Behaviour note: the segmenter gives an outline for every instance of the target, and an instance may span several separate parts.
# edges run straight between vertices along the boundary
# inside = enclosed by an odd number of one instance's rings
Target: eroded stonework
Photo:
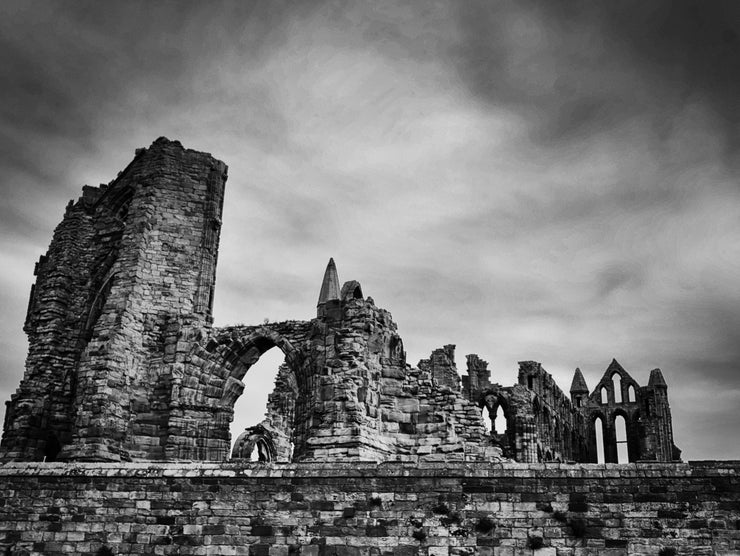
[[[178,142],[160,138],[148,149],[140,149],[129,166],[107,186],[83,188],[83,197],[70,204],[47,253],[38,262],[25,328],[30,344],[24,379],[8,404],[0,455],[3,460],[153,461],[249,459],[255,451],[261,461],[305,462],[400,461],[597,461],[597,428],[601,427],[605,461],[673,461],[680,457],[673,443],[666,384],[659,370],[652,371],[648,385],[641,388],[615,360],[591,394],[577,369],[569,399],[537,362],[520,362],[519,384],[506,388],[491,382],[487,364],[476,355],[467,355],[467,374],[461,379],[457,372],[453,345],[443,346],[413,368],[407,363],[402,341],[389,312],[376,306],[355,280],[340,284],[334,260],[330,261],[321,286],[315,320],[213,328],[211,310],[227,166],[207,154],[184,149]],[[232,446],[229,429],[248,369],[271,347],[285,353],[264,421],[246,430]],[[506,430],[489,430],[485,423],[501,410],[506,418]]]

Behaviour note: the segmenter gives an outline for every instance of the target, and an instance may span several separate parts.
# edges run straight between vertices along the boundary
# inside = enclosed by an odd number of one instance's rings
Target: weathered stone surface
[[[8,405],[2,445],[2,458],[32,460],[66,458],[107,460],[160,459],[165,455],[160,439],[166,436],[170,395],[170,369],[178,353],[188,349],[192,342],[185,341],[189,331],[210,325],[226,166],[207,154],[184,149],[179,143],[160,138],[148,149],[140,149],[128,167],[111,183],[95,188],[84,186],[82,198],[70,203],[47,252],[36,265],[36,285],[32,288],[25,328],[30,344],[24,379]]]
[[[568,399],[538,362],[520,361],[518,383],[507,388],[492,382],[488,364],[476,355],[467,355],[467,376],[458,377],[453,344],[435,350],[415,368],[407,364],[403,344],[390,313],[376,306],[355,280],[341,287],[333,259],[322,284],[316,319],[213,328],[211,314],[226,166],[211,157],[162,138],[138,154],[116,180],[99,188],[84,187],[81,199],[70,204],[46,254],[38,262],[25,327],[30,345],[25,376],[9,403],[0,453],[0,552],[12,554],[134,554],[395,555],[552,555],[560,556],[636,554],[730,554],[740,552],[740,486],[738,462],[667,463],[681,456],[674,444],[666,382],[657,368],[643,388],[614,360],[591,394],[577,369]],[[244,394],[243,377],[265,352],[275,346],[285,355],[263,421],[247,429],[231,447],[229,428],[236,400]],[[605,461],[616,462],[619,450],[629,455],[630,465],[595,465],[597,419],[603,424]],[[486,430],[483,412],[492,418],[499,410],[505,416],[504,430]],[[623,439],[616,430],[618,419],[626,421]]]
[[[604,462],[618,463],[617,441],[623,442],[628,461],[675,461],[680,459],[680,450],[674,445],[667,387],[663,379],[653,379],[660,371],[652,370],[649,385],[642,388],[616,360],[612,361],[590,396],[580,369],[576,369],[571,387],[570,400],[537,361],[520,361],[518,384],[510,388],[491,383],[487,363],[474,355],[468,355],[468,374],[463,377],[463,391],[467,398],[486,408],[492,420],[498,410],[502,412],[506,421],[506,430],[492,431],[492,441],[501,446],[505,455],[521,462],[568,461],[597,463],[597,437],[595,429],[596,420],[600,418],[603,428]],[[624,418],[625,427],[624,438],[618,438],[615,424],[618,417]]]
[[[675,548],[680,555],[733,554],[740,550],[740,462],[715,462],[608,465],[485,463],[258,463],[147,463],[10,463],[0,466],[0,551],[7,554],[96,555],[105,546],[115,554],[360,554],[413,554],[426,555],[479,554],[542,555],[658,555],[663,548]],[[542,549],[532,550],[531,538],[542,538]]]
[[[316,319],[213,329],[211,314],[226,166],[207,154],[184,149],[179,143],[160,138],[148,149],[140,149],[129,166],[108,186],[84,187],[81,200],[70,204],[46,254],[38,261],[25,328],[31,341],[25,377],[9,403],[0,454],[2,460],[133,461],[182,460],[223,461],[231,457],[246,458],[258,447],[262,458],[273,461],[496,461],[507,458],[523,462],[554,461],[596,461],[595,421],[603,420],[606,461],[617,461],[617,441],[628,448],[629,460],[675,461],[679,453],[673,444],[666,384],[659,370],[652,371],[648,387],[640,387],[615,360],[590,396],[578,370],[568,399],[538,362],[520,362],[519,384],[505,388],[491,382],[487,363],[474,354],[467,357],[468,371],[461,384],[452,344],[436,350],[415,368],[408,365],[400,336],[389,312],[377,307],[354,279],[340,288],[336,264],[330,259],[320,290]],[[243,377],[263,353],[274,346],[285,354],[264,422],[251,427],[231,453],[229,428],[235,401],[244,393]],[[507,417],[505,430],[486,431],[481,409],[493,417],[499,409]],[[627,438],[617,439],[614,419],[625,418]]]

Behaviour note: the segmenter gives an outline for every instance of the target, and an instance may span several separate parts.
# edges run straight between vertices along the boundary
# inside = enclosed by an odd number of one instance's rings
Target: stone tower
[[[30,343],[24,379],[8,404],[0,456],[4,459],[44,460],[63,459],[125,460],[135,457],[156,458],[162,453],[170,386],[167,365],[184,330],[210,325],[226,170],[226,165],[205,153],[184,149],[179,142],[160,138],[147,149],[138,149],[135,158],[115,180],[98,188],[85,186],[81,199],[70,203],[47,252],[37,263],[25,326]]]
[[[588,388],[580,368],[576,368],[570,389],[571,399],[573,406],[578,408],[583,406],[585,400],[588,396],[589,392]]]

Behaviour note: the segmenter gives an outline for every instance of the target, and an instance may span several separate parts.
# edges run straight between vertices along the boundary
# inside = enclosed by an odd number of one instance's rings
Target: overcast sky
[[[0,396],[7,400],[20,381],[27,345],[22,329],[35,260],[45,252],[68,200],[79,197],[82,185],[109,182],[132,158],[135,150],[162,135],[227,162],[229,170],[217,280],[216,325],[312,318],[328,257],[335,257],[341,281],[359,279],[365,294],[393,313],[412,364],[444,344],[456,344],[458,368],[464,368],[465,354],[476,353],[490,362],[495,383],[513,385],[519,360],[539,360],[566,392],[577,365],[592,388],[614,357],[643,385],[651,369],[660,366],[668,383],[676,441],[686,459],[740,459],[740,105],[740,3],[733,1],[569,1],[267,2],[45,2],[5,0],[0,6],[0,167],[2,186],[0,264]],[[255,375],[270,383],[277,360]]]

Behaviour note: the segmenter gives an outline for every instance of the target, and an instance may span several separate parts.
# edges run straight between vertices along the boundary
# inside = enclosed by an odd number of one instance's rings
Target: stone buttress
[[[30,340],[24,380],[8,404],[1,454],[4,459],[53,459],[57,457],[84,460],[158,459],[164,455],[170,383],[166,365],[176,352],[178,339],[184,329],[206,327],[212,322],[211,312],[226,171],[226,165],[207,154],[185,149],[178,143],[160,137],[150,148],[137,150],[136,157],[114,181],[99,188],[84,187],[82,198],[69,205],[49,248],[36,267],[37,280],[31,294],[25,329]]]

